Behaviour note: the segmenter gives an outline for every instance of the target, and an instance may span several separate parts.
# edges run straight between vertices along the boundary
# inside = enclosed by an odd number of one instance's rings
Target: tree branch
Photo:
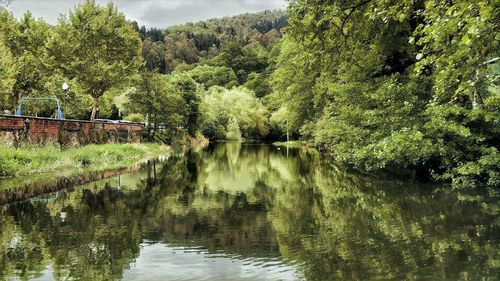
[[[362,6],[372,1],[373,0],[367,0],[363,1],[357,4],[350,7],[344,9],[344,11],[347,10],[351,9],[352,10]]]

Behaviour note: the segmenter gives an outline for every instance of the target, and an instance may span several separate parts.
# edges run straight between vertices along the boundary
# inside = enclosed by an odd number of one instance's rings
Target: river
[[[221,143],[204,149],[175,154],[161,161],[153,161],[141,168],[83,185],[71,187],[0,206],[0,279],[67,280],[366,280],[500,280],[500,196],[497,190],[455,191],[448,187],[417,184],[409,181],[379,179],[355,174],[321,160],[317,152],[237,143]]]

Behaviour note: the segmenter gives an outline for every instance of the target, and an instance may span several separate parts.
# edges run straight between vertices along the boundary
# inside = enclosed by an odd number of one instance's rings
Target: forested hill
[[[158,28],[152,28],[148,29],[144,26],[140,27],[135,23],[136,28],[144,42],[143,55],[150,70],[156,69],[167,74],[173,71],[178,67],[182,70],[186,70],[187,65],[204,63],[214,65],[221,64],[219,55],[223,53],[245,53],[244,47],[254,48],[257,55],[266,56],[265,49],[269,50],[281,37],[281,29],[287,25],[287,19],[285,13],[281,11],[264,11],[257,13],[248,13],[235,16],[213,19],[169,27],[164,29]],[[240,76],[246,76],[242,72]]]

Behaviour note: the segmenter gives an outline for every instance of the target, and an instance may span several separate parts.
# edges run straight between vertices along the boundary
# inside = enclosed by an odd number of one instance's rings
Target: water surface
[[[452,191],[448,188],[439,189],[403,181],[389,181],[352,174],[331,164],[320,161],[318,153],[291,149],[279,149],[271,146],[229,143],[210,146],[206,149],[173,156],[162,162],[153,162],[137,171],[35,197],[31,199],[0,206],[0,279],[67,280],[379,280],[500,280],[500,206],[498,191],[478,192]]]

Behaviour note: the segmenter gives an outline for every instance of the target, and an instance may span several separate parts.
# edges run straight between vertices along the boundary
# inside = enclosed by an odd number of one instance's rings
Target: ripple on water
[[[303,280],[303,278],[294,264],[287,263],[279,258],[256,258],[225,254],[220,252],[210,253],[205,247],[176,247],[161,243],[152,244],[149,242],[141,244],[141,254],[130,267],[130,268],[124,271],[123,280]]]

